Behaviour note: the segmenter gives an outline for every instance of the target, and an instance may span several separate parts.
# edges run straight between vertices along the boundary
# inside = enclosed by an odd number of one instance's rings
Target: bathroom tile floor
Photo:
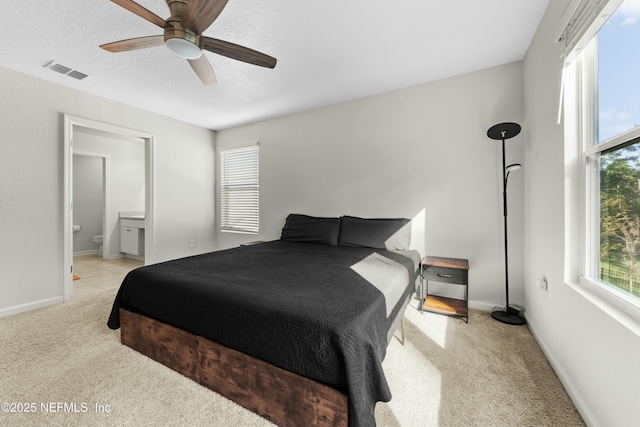
[[[126,275],[130,270],[144,265],[145,262],[127,258],[123,258],[110,260],[104,260],[96,254],[86,254],[73,257],[73,274],[81,277],[73,282],[73,297],[88,296],[106,289],[118,288]]]

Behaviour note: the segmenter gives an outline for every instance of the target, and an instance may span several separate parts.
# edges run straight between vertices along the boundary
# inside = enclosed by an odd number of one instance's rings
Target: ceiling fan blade
[[[133,13],[162,28],[166,27],[166,21],[153,13],[147,9],[131,0],[111,0],[115,3]]]
[[[203,48],[211,52],[248,63],[268,68],[274,68],[277,62],[277,59],[267,55],[240,45],[209,37],[203,36],[202,39],[202,44]]]
[[[192,59],[188,60],[193,70],[201,80],[203,84],[208,85],[213,85],[217,83],[216,77],[212,67],[210,63],[204,54],[197,59]]]
[[[202,34],[214,21],[220,14],[229,0],[190,0],[184,10],[182,21],[182,25],[198,34]]]
[[[142,49],[164,45],[164,37],[160,35],[158,36],[151,36],[128,39],[101,45],[99,47],[113,53]]]

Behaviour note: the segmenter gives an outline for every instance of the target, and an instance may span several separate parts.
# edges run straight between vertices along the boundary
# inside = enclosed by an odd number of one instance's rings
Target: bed
[[[417,251],[409,250],[410,222],[405,219],[322,218],[293,214],[288,216],[280,240],[224,250],[138,268],[127,275],[118,291],[108,322],[110,329],[120,328],[122,342],[233,400],[282,426],[316,425],[375,426],[374,408],[377,401],[390,401],[391,395],[381,364],[389,341],[416,289],[420,257]]]

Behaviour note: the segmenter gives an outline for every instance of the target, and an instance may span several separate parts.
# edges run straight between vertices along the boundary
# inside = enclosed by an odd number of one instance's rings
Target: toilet
[[[101,256],[103,255],[103,236],[101,235],[96,235],[98,236],[93,236],[92,240],[97,244],[99,245],[98,253],[100,257]]]

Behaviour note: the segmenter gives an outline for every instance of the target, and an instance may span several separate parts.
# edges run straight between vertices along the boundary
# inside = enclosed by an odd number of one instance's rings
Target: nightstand
[[[464,259],[427,256],[421,260],[420,269],[420,311],[434,312],[464,319],[468,324],[468,275],[469,265],[468,260]],[[429,295],[429,291],[428,284],[430,280],[434,281],[462,286],[464,287],[464,299],[451,298],[434,295]]]

